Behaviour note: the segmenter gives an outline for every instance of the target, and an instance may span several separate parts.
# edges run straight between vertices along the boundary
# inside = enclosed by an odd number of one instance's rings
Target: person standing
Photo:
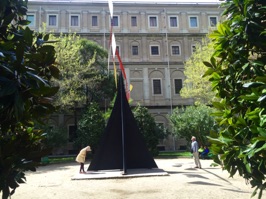
[[[198,150],[199,148],[198,144],[196,140],[196,137],[194,136],[192,136],[191,141],[192,141],[191,145],[191,149],[192,151],[195,164],[196,165],[195,168],[201,168],[201,164],[199,158],[199,154]]]
[[[80,173],[86,173],[84,169],[84,165],[86,157],[88,151],[92,151],[91,150],[90,146],[88,146],[82,149],[81,150],[77,156],[76,159],[77,162],[80,163]]]

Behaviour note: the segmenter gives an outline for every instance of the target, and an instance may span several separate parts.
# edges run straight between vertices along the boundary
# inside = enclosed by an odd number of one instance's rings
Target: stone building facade
[[[215,28],[220,19],[221,12],[218,2],[208,2],[201,0],[191,2],[179,0],[168,2],[166,0],[162,2],[147,2],[143,1],[119,2],[114,0],[113,29],[115,33],[117,46],[121,58],[126,72],[128,84],[132,84],[131,98],[133,99],[132,106],[138,104],[148,107],[150,112],[154,117],[156,121],[171,129],[169,125],[168,117],[176,107],[191,105],[193,104],[193,98],[185,99],[180,96],[180,92],[185,78],[184,73],[184,62],[191,56],[196,45],[201,43],[203,37],[211,30]],[[61,33],[75,32],[85,38],[92,40],[107,49],[109,45],[110,31],[111,23],[109,10],[107,1],[99,0],[31,0],[28,5],[29,11],[27,17],[31,22],[30,28],[37,31],[41,29],[42,23],[46,23],[46,30]],[[167,150],[176,150],[184,148],[186,144],[184,140],[180,139],[175,139],[171,136],[167,139],[161,141],[161,145]],[[74,122],[70,115],[60,115],[51,122],[58,124],[64,124],[68,126],[70,132]]]

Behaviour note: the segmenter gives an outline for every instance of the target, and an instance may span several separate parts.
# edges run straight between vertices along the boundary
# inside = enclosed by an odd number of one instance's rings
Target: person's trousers
[[[80,163],[80,172],[84,172],[84,163]]]
[[[196,166],[200,168],[201,168],[201,164],[199,158],[199,153],[198,152],[194,152],[193,155],[194,161]]]

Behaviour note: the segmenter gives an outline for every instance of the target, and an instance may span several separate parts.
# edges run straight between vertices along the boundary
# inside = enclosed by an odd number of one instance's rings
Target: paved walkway
[[[246,185],[244,179],[236,175],[234,178],[229,178],[229,174],[225,171],[222,171],[220,167],[211,167],[212,160],[201,160],[202,165],[202,169],[194,169],[193,159],[155,159],[158,167],[168,173],[168,175],[144,177],[126,178],[113,178],[77,180],[72,180],[72,178],[78,175],[79,165],[76,163],[61,164],[45,166],[38,168],[37,172],[28,172],[26,176],[27,178],[27,183],[20,186],[12,197],[12,199],[229,199],[249,199],[253,190],[250,187],[250,185]]]

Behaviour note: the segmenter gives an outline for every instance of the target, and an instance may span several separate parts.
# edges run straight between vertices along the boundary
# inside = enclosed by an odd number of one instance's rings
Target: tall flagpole
[[[121,139],[122,145],[122,158],[123,170],[122,175],[125,175],[127,172],[126,166],[125,147],[125,137],[124,118],[124,109],[123,111],[124,106],[122,94],[123,94],[122,89],[126,89],[124,88],[123,87],[123,76],[126,80],[126,76],[123,65],[118,52],[116,48],[116,45],[115,36],[112,30],[113,26],[113,21],[112,23],[113,17],[113,4],[112,0],[108,0],[108,4],[110,12],[111,22],[110,39],[109,48],[109,52],[108,54],[109,56],[112,48],[114,68],[115,78],[116,80],[116,69],[114,60],[116,55],[118,57],[120,69],[121,70],[120,77],[120,85],[117,87],[120,88],[121,108],[121,135],[122,141]]]
[[[126,165],[125,148],[125,139],[124,122],[124,108],[123,110],[124,105],[123,100],[122,89],[124,89],[122,84],[123,78],[122,73],[120,73],[120,94],[121,98],[120,96],[121,104],[121,125],[122,141],[122,154],[123,158],[122,156],[123,164],[123,170],[122,175],[126,175],[127,172]]]

